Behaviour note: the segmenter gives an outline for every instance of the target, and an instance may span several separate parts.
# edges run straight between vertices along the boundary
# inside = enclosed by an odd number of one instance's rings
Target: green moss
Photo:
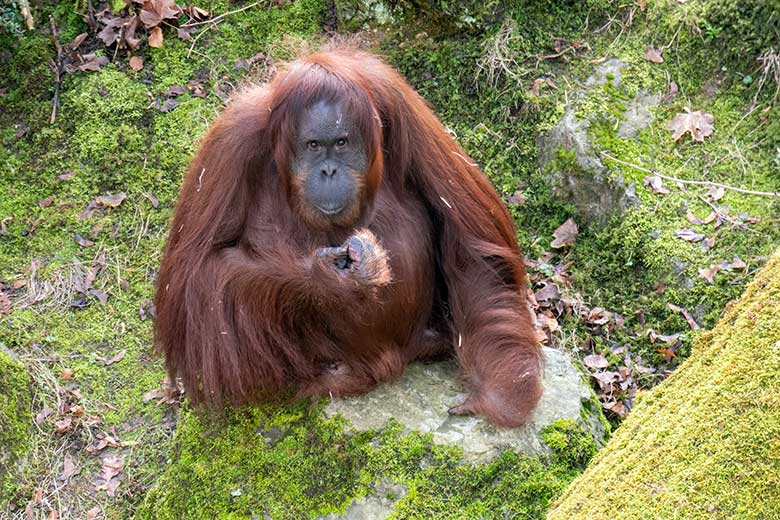
[[[597,450],[597,445],[591,434],[576,421],[571,419],[559,419],[544,429],[541,433],[542,439],[553,452],[553,459],[558,462],[574,468],[585,468]]]
[[[0,411],[0,508],[5,509],[9,500],[13,497],[18,483],[20,464],[24,459],[29,443],[29,433],[32,422],[30,413],[31,401],[30,378],[24,366],[7,351],[4,346],[0,344]]]
[[[645,395],[632,413],[587,470],[571,487],[549,516],[550,520],[625,517],[642,519],[671,518],[710,519],[714,515],[720,518],[760,519],[780,517],[780,497],[776,492],[780,484],[780,331],[780,255],[779,251],[750,285],[740,300],[730,306],[715,329],[699,337],[692,355],[669,379]]]
[[[595,444],[579,426],[567,424],[555,425],[549,432],[561,455],[552,462],[507,451],[492,463],[478,466],[464,465],[457,449],[434,445],[429,435],[403,431],[402,425],[393,422],[381,431],[358,433],[347,431],[342,419],[325,419],[319,409],[266,407],[228,412],[223,420],[208,420],[191,411],[183,414],[176,435],[173,460],[138,512],[137,518],[180,518],[200,515],[217,518],[268,514],[275,519],[301,519],[343,510],[355,498],[371,492],[371,485],[384,477],[403,485],[408,493],[398,501],[393,518],[418,518],[426,514],[441,518],[501,518],[507,513],[527,518],[540,518],[549,502],[575,475]],[[562,454],[566,450],[576,452],[575,456]]]

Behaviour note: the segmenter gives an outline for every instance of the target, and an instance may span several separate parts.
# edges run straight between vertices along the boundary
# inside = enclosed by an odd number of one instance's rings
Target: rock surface
[[[608,81],[614,86],[619,86],[622,80],[622,70],[628,66],[625,62],[613,58],[597,66],[593,74],[586,80],[584,88],[574,95],[558,124],[546,134],[537,139],[540,167],[549,171],[557,196],[575,206],[580,217],[587,222],[603,223],[611,216],[639,203],[634,184],[627,184],[622,177],[609,173],[601,161],[588,132],[592,121],[588,118],[580,119],[577,115],[578,102],[586,98],[595,89]],[[634,138],[653,121],[653,115],[650,109],[659,103],[659,97],[641,91],[631,102],[624,112],[618,136],[622,138]],[[557,161],[560,151],[573,152],[574,164]]]
[[[605,434],[603,427],[596,417],[589,414],[583,403],[591,400],[591,392],[584,382],[580,373],[572,364],[568,355],[559,350],[544,348],[546,363],[543,379],[543,395],[531,423],[523,427],[509,430],[497,429],[480,418],[451,416],[447,412],[448,408],[460,402],[465,396],[464,390],[457,378],[457,365],[452,361],[429,364],[414,364],[408,367],[404,377],[395,382],[383,385],[363,396],[345,399],[336,399],[327,405],[325,412],[328,416],[340,414],[349,420],[357,431],[380,428],[391,418],[397,420],[407,428],[433,434],[434,443],[456,445],[463,449],[465,461],[484,462],[491,460],[507,447],[530,454],[547,452],[547,448],[540,437],[540,432],[554,421],[564,418],[576,420],[586,418],[586,426],[592,430],[597,440],[601,440]]]
[[[318,520],[380,520],[385,518],[395,511],[395,504],[404,497],[408,493],[406,487],[400,484],[396,484],[388,479],[383,479],[374,486],[374,492],[367,496],[356,499],[350,503],[343,514],[337,514],[335,513],[319,517]]]

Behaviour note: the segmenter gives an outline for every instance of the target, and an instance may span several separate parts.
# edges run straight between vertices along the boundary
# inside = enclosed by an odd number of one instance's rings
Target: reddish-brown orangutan
[[[159,275],[156,300],[155,342],[164,353],[171,377],[180,377],[191,401],[213,405],[250,402],[290,395],[301,397],[356,395],[401,375],[409,361],[455,353],[469,396],[449,411],[454,414],[477,414],[500,426],[515,426],[528,421],[540,395],[541,354],[526,299],[526,277],[511,218],[491,184],[418,95],[399,74],[375,56],[349,49],[314,54],[292,63],[270,83],[240,93],[207,132],[185,178]]]

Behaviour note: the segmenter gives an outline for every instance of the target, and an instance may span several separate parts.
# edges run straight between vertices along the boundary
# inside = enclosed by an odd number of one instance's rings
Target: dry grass
[[[519,82],[528,72],[517,61],[513,49],[514,43],[522,40],[522,36],[516,33],[516,26],[514,20],[506,20],[495,36],[484,43],[482,57],[477,63],[477,70],[474,80],[478,86],[482,78],[490,86],[495,88],[500,80],[504,78]]]

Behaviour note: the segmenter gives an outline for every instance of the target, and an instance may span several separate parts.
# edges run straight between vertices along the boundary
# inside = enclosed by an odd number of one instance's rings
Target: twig
[[[236,14],[256,6],[263,2],[256,1],[241,8],[231,11],[224,13],[214,18],[208,20],[197,22],[189,23],[181,26],[181,28],[189,28],[209,24],[217,23],[222,20],[229,15]]]
[[[19,4],[21,13],[25,21],[26,27],[31,31],[35,28],[34,19],[33,19],[29,3],[29,0],[20,0]]]
[[[618,163],[649,174],[654,175],[667,180],[684,184],[698,185],[714,187],[719,187],[728,190],[746,194],[780,198],[780,192],[771,192],[751,190],[746,189],[709,181],[688,180],[662,174],[655,170],[650,169],[631,163],[616,158],[607,153],[602,151],[600,154],[604,157]]]
[[[710,207],[717,217],[718,219],[727,221],[731,224],[736,227],[740,227],[740,224],[719,210],[714,204],[707,200],[702,196],[697,193],[697,197],[704,203]]]
[[[188,59],[192,53],[197,42],[201,37],[211,29],[223,20],[219,20],[214,22],[214,24],[210,25],[202,30],[194,37],[187,54]]]
[[[56,49],[57,55],[56,63],[54,60],[50,60],[50,66],[54,75],[55,88],[52,111],[50,118],[50,124],[54,124],[56,118],[59,102],[59,98],[61,86],[62,70],[62,48],[58,40],[57,33],[54,21],[53,16],[50,16],[51,36]]]

